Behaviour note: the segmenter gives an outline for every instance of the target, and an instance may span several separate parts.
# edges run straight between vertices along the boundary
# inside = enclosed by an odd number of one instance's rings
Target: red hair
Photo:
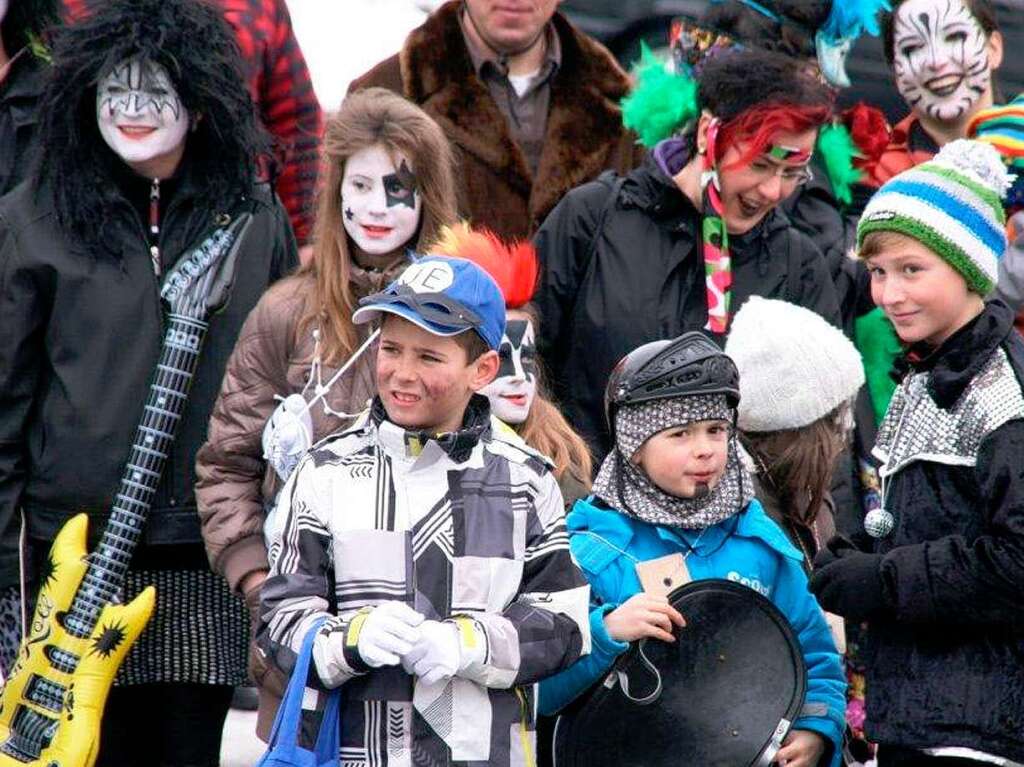
[[[508,309],[519,309],[530,301],[535,291],[539,273],[538,258],[535,248],[529,241],[504,242],[489,229],[473,229],[464,221],[452,226],[443,227],[439,240],[428,252],[472,261],[482,268],[496,281],[502,292]]]
[[[734,118],[723,124],[719,130],[715,152],[717,164],[729,148],[742,143],[749,144],[745,152],[731,167],[745,166],[766,150],[780,133],[801,133],[818,128],[828,120],[832,110],[825,106],[775,104],[758,104],[742,112]]]

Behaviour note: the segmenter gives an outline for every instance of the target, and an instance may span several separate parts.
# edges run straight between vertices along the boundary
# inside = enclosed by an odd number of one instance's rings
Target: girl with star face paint
[[[590,492],[592,462],[589,449],[551,400],[544,387],[535,346],[537,321],[537,310],[530,302],[535,290],[538,273],[537,253],[530,243],[506,244],[488,230],[473,230],[464,222],[444,230],[438,251],[475,262],[493,277],[502,290],[507,306],[506,329],[499,351],[500,369],[495,380],[480,392],[490,399],[492,413],[516,431],[527,444],[551,459],[567,507]]]
[[[456,220],[455,184],[451,149],[439,126],[416,105],[377,87],[351,94],[327,124],[323,141],[323,176],[314,229],[313,258],[298,273],[274,286],[261,299],[243,329],[228,365],[204,446],[197,455],[197,496],[213,565],[247,601],[256,619],[260,587],[274,555],[275,515],[266,514],[301,454],[314,442],[349,425],[376,391],[375,366],[376,346],[366,325],[354,326],[350,318],[360,299],[386,287],[407,265],[406,250],[425,252],[444,226]],[[261,693],[256,733],[267,738],[285,681],[253,652],[251,671]]]

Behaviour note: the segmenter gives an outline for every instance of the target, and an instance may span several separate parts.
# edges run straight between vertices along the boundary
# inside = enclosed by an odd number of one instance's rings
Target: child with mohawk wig
[[[507,321],[499,352],[501,366],[497,378],[480,392],[489,397],[493,413],[512,428],[531,447],[549,457],[554,465],[554,471],[567,506],[590,493],[592,461],[587,445],[567,421],[546,392],[534,343],[538,313],[530,302],[535,290],[539,271],[536,251],[530,242],[506,243],[488,229],[473,229],[463,222],[452,227],[445,227],[436,250],[474,262],[491,275],[500,287],[506,303]]]

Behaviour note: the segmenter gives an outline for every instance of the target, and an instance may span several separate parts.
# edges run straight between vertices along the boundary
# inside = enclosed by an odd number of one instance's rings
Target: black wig
[[[13,0],[0,24],[0,35],[7,53],[12,56],[29,44],[31,35],[41,41],[45,38],[47,31],[58,22],[56,0]]]
[[[711,3],[701,18],[701,23],[728,35],[747,45],[799,58],[812,58],[816,57],[815,32],[828,19],[834,0],[761,0],[760,4],[777,15],[780,20],[772,19],[739,0],[726,0],[719,3]]]
[[[759,104],[785,104],[789,106],[832,109],[834,96],[830,88],[809,72],[798,60],[765,50],[745,49],[709,59],[703,67],[698,79],[701,106],[726,123]]]
[[[242,63],[234,34],[219,10],[202,0],[105,0],[86,18],[54,34],[53,65],[39,106],[41,159],[36,178],[36,191],[49,187],[58,222],[69,239],[97,255],[105,250],[103,233],[114,209],[124,205],[123,193],[114,178],[124,162],[105,144],[97,124],[96,99],[97,83],[122,61],[132,57],[164,66],[195,127],[187,136],[185,160],[212,213],[227,211],[252,189],[260,156],[268,156],[269,140],[259,121],[242,73]]]

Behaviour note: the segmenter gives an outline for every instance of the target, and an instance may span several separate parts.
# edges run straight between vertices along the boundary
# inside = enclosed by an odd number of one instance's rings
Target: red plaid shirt
[[[284,0],[218,0],[235,33],[242,55],[246,81],[266,127],[275,138],[281,169],[276,181],[276,190],[289,214],[296,237],[300,245],[307,243],[312,235],[313,202],[318,168],[318,158],[323,119],[304,57],[295,36]],[[63,0],[66,18],[70,21],[82,18],[91,0]]]

